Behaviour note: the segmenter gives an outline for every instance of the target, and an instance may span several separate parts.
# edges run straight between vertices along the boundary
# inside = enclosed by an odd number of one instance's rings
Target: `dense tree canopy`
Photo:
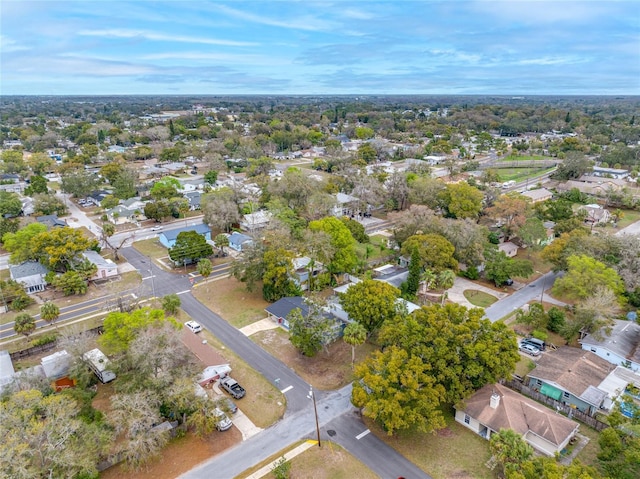
[[[565,296],[576,299],[585,299],[594,294],[598,287],[606,287],[618,295],[624,293],[624,283],[614,269],[608,267],[604,264],[591,257],[583,255],[570,256],[567,260],[567,273],[562,277],[556,280],[553,287],[553,293],[561,296]]]
[[[330,256],[321,255],[320,261],[324,263],[331,274],[351,272],[357,263],[357,259],[355,247],[356,241],[347,227],[338,218],[332,217],[327,217],[320,220],[313,221],[309,223],[309,230],[313,232],[324,232],[328,234],[330,238],[330,242],[333,249]]]
[[[420,259],[420,267],[430,269],[437,273],[447,269],[457,270],[458,264],[454,257],[455,247],[444,237],[438,234],[416,234],[405,241],[402,246],[401,253],[406,257],[410,257],[416,251]]]
[[[352,284],[346,292],[340,295],[340,303],[351,319],[359,323],[365,327],[370,334],[380,328],[384,322],[393,319],[400,312],[399,307],[396,301],[400,294],[399,290],[385,282],[368,279],[366,279],[358,283]]]

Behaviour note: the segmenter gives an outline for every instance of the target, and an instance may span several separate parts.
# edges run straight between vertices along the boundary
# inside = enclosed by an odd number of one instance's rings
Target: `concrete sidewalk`
[[[318,441],[308,440],[307,441],[288,452],[276,460],[265,466],[260,469],[254,473],[246,477],[245,479],[258,479],[270,473],[273,469],[276,464],[280,461],[283,456],[286,461],[289,461],[293,458],[302,453],[308,449],[316,445]]]

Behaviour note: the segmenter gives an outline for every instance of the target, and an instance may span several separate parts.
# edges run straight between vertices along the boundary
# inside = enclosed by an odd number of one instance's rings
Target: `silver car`
[[[231,428],[233,424],[229,417],[220,409],[216,407],[213,412],[213,414],[217,421],[216,428],[220,431],[225,431]]]
[[[519,349],[523,352],[532,356],[539,356],[541,353],[539,349],[529,344],[520,344]]]

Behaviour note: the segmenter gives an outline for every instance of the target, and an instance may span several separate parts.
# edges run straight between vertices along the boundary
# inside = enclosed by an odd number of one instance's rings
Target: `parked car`
[[[220,409],[216,407],[213,412],[213,414],[217,421],[216,428],[220,431],[225,431],[231,428],[233,424],[229,417]]]
[[[161,231],[163,228],[163,226],[155,226],[151,228],[151,231]]]
[[[220,386],[228,392],[235,399],[240,399],[244,397],[246,393],[245,389],[241,386],[240,386],[238,382],[229,376],[225,376],[224,378],[220,379]]]
[[[236,404],[229,398],[227,397],[223,397],[220,403],[223,407],[223,409],[228,410],[231,414],[235,414],[237,412],[238,408]]]
[[[526,343],[521,343],[519,349],[523,352],[532,356],[539,356],[541,353],[539,349],[534,346],[531,345]]]
[[[202,326],[198,323],[195,321],[187,321],[184,326],[194,333],[197,333],[202,331]]]
[[[504,284],[507,286],[512,286],[514,282],[513,279],[509,278],[506,280],[505,280]]]
[[[531,337],[528,338],[526,338],[521,341],[522,344],[528,344],[536,348],[541,351],[544,351],[546,348],[546,342],[539,339]]]

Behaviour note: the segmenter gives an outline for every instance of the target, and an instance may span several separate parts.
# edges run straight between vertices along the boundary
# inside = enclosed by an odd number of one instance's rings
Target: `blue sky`
[[[0,94],[363,94],[640,94],[640,1],[463,1],[396,0],[392,1],[226,0],[119,1],[115,0],[54,1],[2,0],[0,7]]]

